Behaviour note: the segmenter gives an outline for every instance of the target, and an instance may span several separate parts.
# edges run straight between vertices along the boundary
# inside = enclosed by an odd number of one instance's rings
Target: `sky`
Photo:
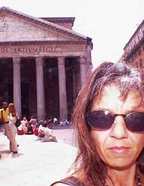
[[[95,67],[102,62],[107,61],[117,62],[120,58],[123,52],[123,49],[126,44],[138,26],[144,18],[144,0],[0,0],[0,7],[5,6],[13,9],[27,14],[36,17],[75,17],[75,21],[73,29],[77,32],[88,37],[92,38],[93,43],[92,58],[92,62]]]

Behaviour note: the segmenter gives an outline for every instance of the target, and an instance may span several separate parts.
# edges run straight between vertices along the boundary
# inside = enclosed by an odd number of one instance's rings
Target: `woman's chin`
[[[131,161],[132,162],[128,161],[126,163],[125,159],[124,161],[122,160],[118,160],[120,161],[111,162],[107,164],[109,168],[117,170],[124,170],[130,168],[135,165],[135,163]]]

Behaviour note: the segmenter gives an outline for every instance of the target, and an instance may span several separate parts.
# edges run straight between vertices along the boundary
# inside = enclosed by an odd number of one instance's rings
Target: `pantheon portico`
[[[36,115],[39,119],[43,119],[46,117],[57,117],[62,120],[70,117],[76,97],[80,88],[82,85],[91,69],[91,57],[92,43],[91,38],[83,36],[73,31],[72,28],[74,21],[74,17],[52,18],[36,18],[11,9],[3,6],[0,10],[0,101],[6,100],[6,101],[15,103],[17,112],[19,116],[27,116]]]

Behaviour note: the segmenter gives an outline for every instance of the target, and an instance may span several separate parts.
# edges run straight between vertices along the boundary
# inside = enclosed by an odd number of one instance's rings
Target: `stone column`
[[[86,59],[83,55],[83,57],[80,57],[80,74],[81,88],[84,83],[86,79],[87,75],[87,68]]]
[[[66,86],[66,81],[65,66],[65,58],[63,57],[58,57],[58,67],[59,83],[59,104],[60,120],[62,121],[66,119],[67,119],[67,101]]]
[[[13,99],[16,109],[16,111],[19,117],[21,117],[21,80],[20,65],[20,60],[22,60],[18,57],[14,57],[13,60]]]
[[[89,45],[87,45],[87,53],[86,51],[87,63],[88,72],[90,75],[91,72],[93,67],[92,62],[91,50],[91,46]]]
[[[44,91],[44,81],[43,66],[43,61],[42,57],[36,57],[36,84],[37,90],[36,88],[37,92],[37,116],[38,120],[44,119],[45,117],[45,106],[44,102],[45,104]]]

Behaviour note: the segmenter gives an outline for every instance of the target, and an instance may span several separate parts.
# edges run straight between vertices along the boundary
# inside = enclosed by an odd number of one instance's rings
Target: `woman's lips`
[[[129,151],[130,149],[130,147],[120,146],[112,146],[114,147],[110,147],[109,150],[113,151],[111,152],[120,153],[125,153]]]

